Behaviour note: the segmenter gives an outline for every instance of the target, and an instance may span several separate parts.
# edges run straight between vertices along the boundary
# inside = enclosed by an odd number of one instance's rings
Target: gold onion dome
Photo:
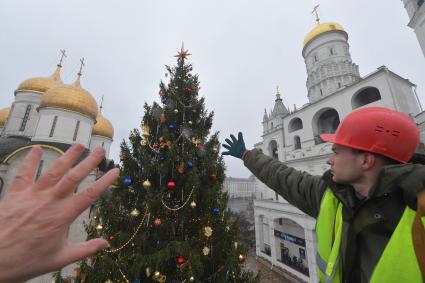
[[[80,82],[80,74],[75,83],[71,85],[65,85],[65,84],[49,89],[43,97],[40,103],[40,108],[57,108],[71,111],[79,113],[90,117],[95,120],[97,116],[98,112],[98,107],[96,102],[89,92],[81,87]]]
[[[328,23],[323,23],[319,24],[308,33],[304,40],[303,45],[304,46],[308,45],[307,44],[318,36],[324,33],[332,31],[344,31],[344,30],[343,26],[337,23],[333,22],[326,22]]]
[[[99,110],[99,113],[96,119],[97,121],[93,128],[92,133],[92,135],[96,135],[111,138],[109,139],[113,139],[114,131],[113,127],[110,121],[103,116]]]
[[[0,110],[0,128],[3,128],[5,125],[8,118],[10,112],[10,108],[5,108]]]
[[[21,83],[16,90],[15,93],[17,92],[28,91],[44,93],[45,92],[49,89],[51,88],[62,84],[62,81],[60,75],[61,65],[58,65],[56,69],[52,75],[48,77],[37,77],[28,79]]]

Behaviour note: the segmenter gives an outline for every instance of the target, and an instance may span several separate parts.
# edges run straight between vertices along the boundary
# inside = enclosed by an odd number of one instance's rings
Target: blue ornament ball
[[[219,212],[219,208],[214,208],[213,211],[213,213],[217,215]]]
[[[161,100],[162,103],[165,104],[167,103],[167,98],[166,97],[162,97]]]
[[[130,186],[133,182],[133,181],[130,177],[126,177],[125,179],[124,177],[123,184],[126,186]]]
[[[187,162],[186,165],[187,170],[188,169],[192,169],[193,167],[193,166],[192,162]]]
[[[171,129],[175,129],[175,125],[171,123],[169,125],[168,123],[168,128]]]

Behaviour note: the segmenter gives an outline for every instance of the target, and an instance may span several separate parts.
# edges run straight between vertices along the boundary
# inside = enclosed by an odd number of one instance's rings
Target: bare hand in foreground
[[[75,167],[69,170],[76,162],[84,151],[84,146],[75,144],[62,156],[55,162],[51,168],[36,181],[34,179],[42,153],[41,147],[34,147],[24,160],[6,195],[0,202],[0,282],[20,282],[45,273],[57,270],[73,262],[83,259],[108,246],[107,240],[100,238],[80,243],[72,243],[67,240],[69,225],[94,202],[119,175],[119,168],[111,170],[98,180],[80,192],[75,194],[74,191],[82,180],[94,170],[104,157],[104,151],[101,147],[97,149]]]

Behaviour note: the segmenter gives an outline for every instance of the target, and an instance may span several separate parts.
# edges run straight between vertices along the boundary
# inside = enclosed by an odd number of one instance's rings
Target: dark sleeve
[[[314,176],[287,166],[283,163],[277,160],[263,154],[260,150],[254,149],[247,154],[244,160],[244,165],[261,181],[284,198],[290,203],[312,217],[317,218],[322,197],[326,189],[326,186],[321,176]]]

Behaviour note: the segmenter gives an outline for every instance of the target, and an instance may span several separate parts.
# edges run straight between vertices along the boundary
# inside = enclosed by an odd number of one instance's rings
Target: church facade
[[[41,77],[31,78],[22,82],[14,92],[15,97],[11,106],[0,110],[0,199],[4,196],[22,161],[33,145],[38,145],[44,150],[37,173],[37,178],[51,166],[57,158],[61,156],[72,144],[77,143],[83,144],[86,148],[83,158],[97,147],[102,146],[106,152],[106,157],[101,163],[80,185],[76,191],[80,191],[97,179],[107,171],[114,167],[113,161],[108,159],[110,147],[113,141],[114,129],[109,120],[103,117],[95,100],[89,92],[80,86],[81,68],[76,80],[73,84],[66,84],[61,81],[60,72],[62,67],[60,62],[51,77]],[[69,231],[69,241],[74,242],[85,241],[87,236],[83,224],[88,222],[90,212],[89,208],[73,222]],[[52,274],[46,274],[30,281],[34,283],[52,283]],[[75,275],[75,265],[69,265],[62,270],[62,277],[71,277]]]
[[[410,21],[409,20],[408,26],[413,29],[416,35],[424,55],[425,55],[425,9],[424,0],[402,0],[409,17]]]
[[[424,114],[416,93],[415,84],[383,66],[365,76],[360,76],[358,66],[351,59],[348,40],[348,34],[340,24],[336,23],[319,23],[308,33],[304,41],[302,55],[305,61],[307,76],[307,94],[309,102],[298,109],[287,109],[280,94],[277,90],[274,108],[270,113],[264,111],[262,141],[256,144],[255,147],[290,166],[313,175],[321,175],[329,168],[326,162],[330,155],[332,144],[323,142],[319,137],[321,133],[333,133],[344,117],[352,111],[364,107],[378,106],[394,109],[408,114],[416,121],[420,129],[422,143],[425,139],[425,131]],[[275,266],[306,282],[318,282],[316,271],[316,251],[315,220],[291,205],[257,179],[256,190],[255,211],[256,255],[265,259]]]

